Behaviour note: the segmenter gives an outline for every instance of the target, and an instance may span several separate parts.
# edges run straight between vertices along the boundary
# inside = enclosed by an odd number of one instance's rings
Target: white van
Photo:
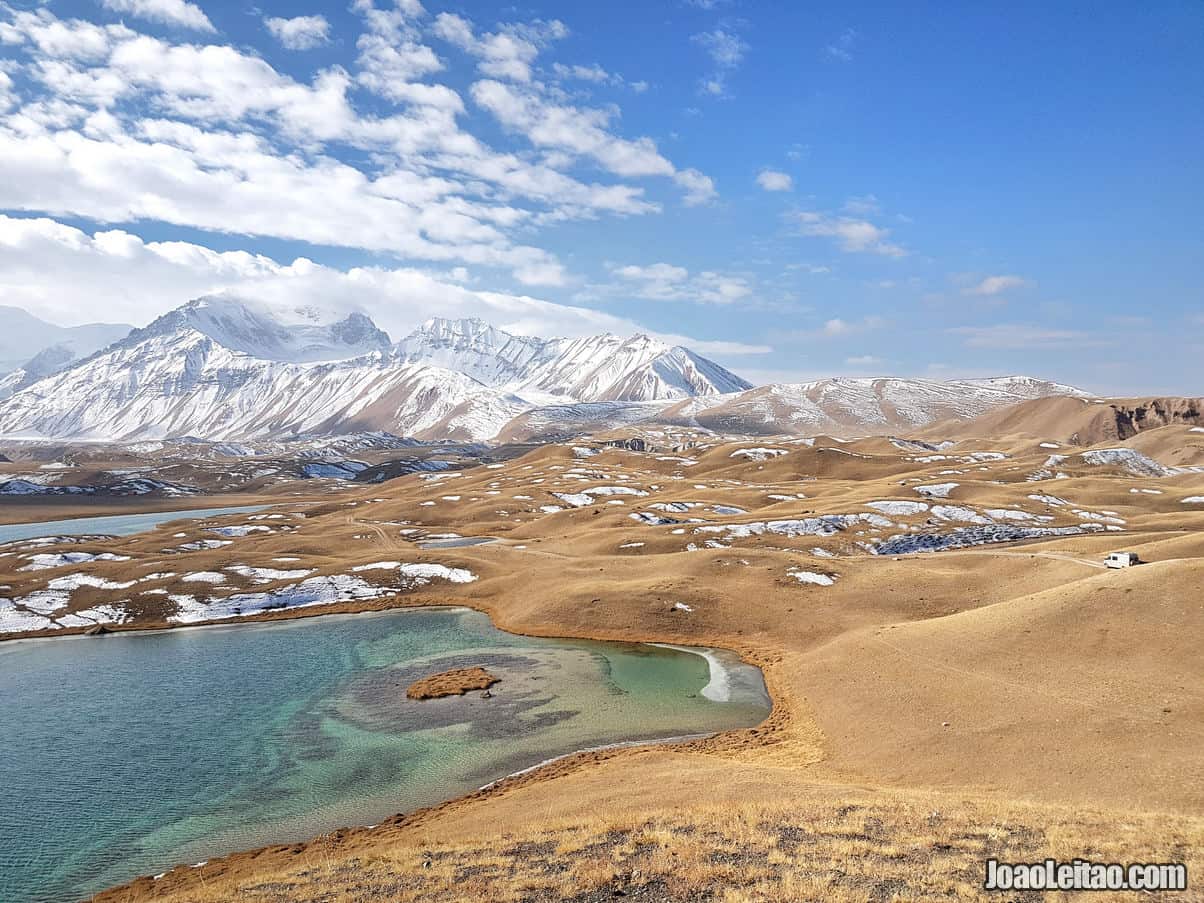
[[[1108,554],[1104,561],[1107,568],[1127,568],[1139,564],[1140,560],[1138,554],[1134,552],[1124,551],[1117,551]]]

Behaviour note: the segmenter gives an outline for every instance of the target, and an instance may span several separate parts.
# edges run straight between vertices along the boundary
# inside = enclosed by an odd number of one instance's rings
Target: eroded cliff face
[[[1201,412],[1204,408],[1204,398],[1164,397],[1160,398],[1128,399],[1107,402],[1106,407],[1112,411],[1111,417],[1102,417],[1098,426],[1105,430],[1111,421],[1112,430],[1097,437],[1080,436],[1075,440],[1087,445],[1113,438],[1126,439],[1144,431],[1175,424],[1199,425],[1201,421]]]

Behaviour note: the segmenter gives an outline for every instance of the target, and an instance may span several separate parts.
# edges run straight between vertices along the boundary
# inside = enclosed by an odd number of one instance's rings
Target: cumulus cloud
[[[329,33],[329,23],[325,17],[320,15],[308,15],[290,18],[270,17],[264,20],[265,25],[270,33],[287,49],[298,50],[308,50],[327,42]]]
[[[789,174],[769,169],[764,169],[756,176],[756,182],[763,190],[773,192],[785,192],[793,189],[793,179]]]
[[[840,318],[833,318],[826,321],[817,332],[823,336],[834,337],[844,336],[880,328],[886,325],[886,319],[876,315],[870,315],[858,320],[852,321]]]
[[[1027,280],[1019,276],[1013,275],[990,275],[963,289],[963,294],[979,296],[994,296],[1015,288],[1023,287],[1029,284]]]
[[[533,145],[561,150],[591,158],[608,170],[620,176],[672,176],[675,171],[673,164],[658,151],[655,142],[648,138],[630,139],[619,138],[607,130],[611,114],[604,110],[575,107],[550,101],[540,96],[493,79],[475,82],[471,89],[473,100],[505,126],[522,133]]]
[[[545,21],[539,20],[525,25],[509,24],[495,32],[476,35],[472,22],[454,13],[441,13],[435,18],[434,31],[438,36],[479,59],[478,68],[482,74],[495,78],[508,79],[523,83],[532,81],[531,66],[543,46],[568,35],[568,27],[558,20]]]
[[[28,12],[0,6],[0,39],[11,62],[0,74],[0,209],[84,218],[107,223],[158,222],[227,234],[268,237],[379,252],[403,259],[504,268],[525,285],[561,285],[567,278],[554,254],[525,242],[541,226],[571,219],[656,213],[660,208],[633,179],[668,177],[684,191],[686,203],[700,203],[715,195],[712,180],[693,169],[677,169],[649,138],[624,139],[612,127],[617,111],[582,108],[550,99],[540,84],[486,79],[474,91],[502,121],[543,151],[542,156],[496,149],[464,128],[464,99],[448,85],[417,80],[440,72],[445,64],[422,40],[425,10],[413,0],[379,8],[370,0],[354,0],[352,8],[363,23],[354,68],[324,68],[305,83],[277,70],[261,57],[226,44],[173,43],[126,27],[59,19],[46,8]],[[532,61],[531,51],[566,31],[559,23],[536,22],[478,36],[467,21],[451,16],[440,29],[473,48],[483,70],[531,77],[505,61]],[[316,16],[278,21],[273,29],[287,41],[328,32]],[[392,102],[362,109],[360,87]],[[575,174],[583,161],[605,171],[602,179]],[[18,82],[8,74],[18,67],[28,76]]]
[[[649,88],[647,81],[629,81],[620,74],[608,71],[598,64],[586,65],[576,64],[568,65],[555,61],[552,65],[552,73],[562,81],[581,81],[598,85],[604,85],[614,87],[626,87],[637,93],[642,93]]]
[[[125,14],[166,25],[172,25],[204,32],[215,32],[216,30],[207,16],[200,7],[185,0],[100,0],[102,6],[111,11]]]
[[[714,72],[700,80],[699,87],[702,93],[717,97],[727,96],[727,76],[740,65],[749,49],[749,45],[734,33],[723,28],[717,28],[710,31],[702,32],[692,35],[691,40],[703,48],[711,59],[715,67]]]
[[[265,255],[236,251],[219,252],[187,241],[149,242],[124,230],[98,230],[91,233],[45,217],[23,218],[0,215],[0,297],[63,326],[93,321],[102,310],[107,320],[142,324],[195,297],[221,292],[287,305],[364,311],[389,333],[398,338],[431,316],[478,317],[520,334],[579,336],[609,331],[620,335],[648,330],[629,320],[586,308],[560,304],[530,296],[470,289],[458,282],[466,273],[440,274],[416,268],[358,267],[341,270],[300,257],[285,265]],[[652,333],[674,344],[686,344],[707,354],[763,354],[767,347],[734,342],[697,340],[683,335]]]
[[[743,277],[711,271],[702,271],[692,275],[686,268],[662,262],[649,265],[625,265],[612,268],[612,272],[623,281],[637,297],[657,301],[688,301],[710,304],[731,304],[749,297],[754,291]]]
[[[908,253],[903,247],[889,240],[890,231],[867,220],[850,216],[828,214],[810,211],[806,211],[795,214],[801,233],[808,236],[833,238],[842,250],[852,253],[869,253],[892,257],[903,257]]]
[[[718,67],[725,68],[733,68],[739,65],[749,48],[745,42],[735,34],[720,28],[711,31],[699,33],[692,36],[692,40],[704,48]]]

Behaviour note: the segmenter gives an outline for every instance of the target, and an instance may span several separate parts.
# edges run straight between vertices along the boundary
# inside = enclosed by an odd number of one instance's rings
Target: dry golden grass
[[[245,537],[221,549],[168,554],[164,549],[207,535],[199,524],[77,547],[131,556],[127,562],[96,562],[80,570],[120,582],[163,570],[178,574],[150,586],[195,592],[184,573],[295,557],[324,576],[380,560],[423,561],[470,569],[480,579],[464,584],[433,583],[393,598],[341,603],[263,617],[435,603],[465,604],[488,612],[498,626],[519,633],[722,646],[763,667],[776,708],[766,724],[681,747],[588,754],[415,819],[293,846],[250,853],[114,891],[109,900],[606,900],[616,887],[655,900],[874,900],[976,897],[983,857],[1040,858],[1047,850],[1100,859],[1173,859],[1203,848],[1198,819],[1204,815],[1204,614],[1198,590],[1204,577],[1204,511],[1179,499],[1204,492],[1204,473],[1155,480],[1104,468],[1073,467],[1067,480],[1028,482],[1050,454],[1033,439],[968,441],[939,455],[914,454],[880,439],[781,446],[785,455],[750,463],[729,443],[689,451],[694,461],[610,450],[580,461],[568,447],[548,446],[512,462],[434,481],[419,476],[282,504],[292,529]],[[1125,532],[1055,537],[1039,542],[924,555],[868,555],[858,543],[885,534],[864,524],[830,536],[735,535],[710,548],[692,525],[636,523],[629,515],[673,503],[712,525],[863,511],[872,499],[917,499],[913,483],[956,481],[949,504],[1018,508],[1062,526],[1079,522],[1075,509],[1119,512]],[[421,549],[403,529],[498,538],[494,543],[461,548]],[[644,493],[569,509],[556,494],[618,483]],[[0,579],[20,595],[41,589],[54,571],[20,571],[14,556],[0,562]],[[130,627],[163,627],[164,596],[139,596]],[[1151,564],[1125,572],[1104,571],[1098,560],[1113,548],[1132,548]],[[833,586],[802,585],[787,574],[792,567],[839,573]],[[104,591],[85,587],[72,596],[72,609],[110,601]],[[997,449],[1012,457],[950,461],[949,455]],[[916,529],[951,530],[925,513],[909,519]],[[1032,494],[1063,495],[1071,504],[1048,505]],[[230,575],[228,588],[249,589],[246,578]],[[1129,818],[1127,810],[1173,814]],[[1089,815],[1040,805],[1099,810]]]
[[[1185,860],[1191,876],[1204,868],[1204,820],[1188,818],[1086,811],[931,794],[877,793],[816,786],[793,802],[652,810],[624,816],[587,815],[522,830],[483,830],[478,838],[454,841],[421,829],[369,846],[357,843],[319,842],[278,867],[178,884],[174,872],[154,887],[113,893],[106,901],[155,899],[175,903],[224,903],[228,901],[356,903],[447,903],[464,900],[592,903],[619,898],[653,901],[712,901],[716,903],[896,901],[1002,899],[981,889],[985,858],[1019,861],[1082,857],[1098,861]],[[1071,899],[1067,894],[1009,896],[1013,899]],[[1138,899],[1117,893],[1101,899]]]

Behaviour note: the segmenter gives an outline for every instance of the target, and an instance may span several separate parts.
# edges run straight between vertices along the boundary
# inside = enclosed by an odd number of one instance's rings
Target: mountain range
[[[946,382],[899,379],[834,379],[758,388],[692,350],[645,335],[546,339],[514,335],[475,319],[431,319],[396,344],[364,314],[272,305],[224,295],[195,299],[79,360],[72,355],[32,362],[1,380],[11,394],[0,402],[0,435],[86,439],[133,440],[196,436],[217,440],[257,439],[376,430],[422,439],[537,439],[636,422],[685,425],[742,433],[885,431],[918,426],[947,418],[966,419],[1000,406],[1049,395],[1087,395],[1069,386],[1023,377]]]
[[[0,398],[4,398],[127,335],[133,327],[122,324],[95,323],[71,327],[63,327],[49,323],[19,308],[0,305]]]

